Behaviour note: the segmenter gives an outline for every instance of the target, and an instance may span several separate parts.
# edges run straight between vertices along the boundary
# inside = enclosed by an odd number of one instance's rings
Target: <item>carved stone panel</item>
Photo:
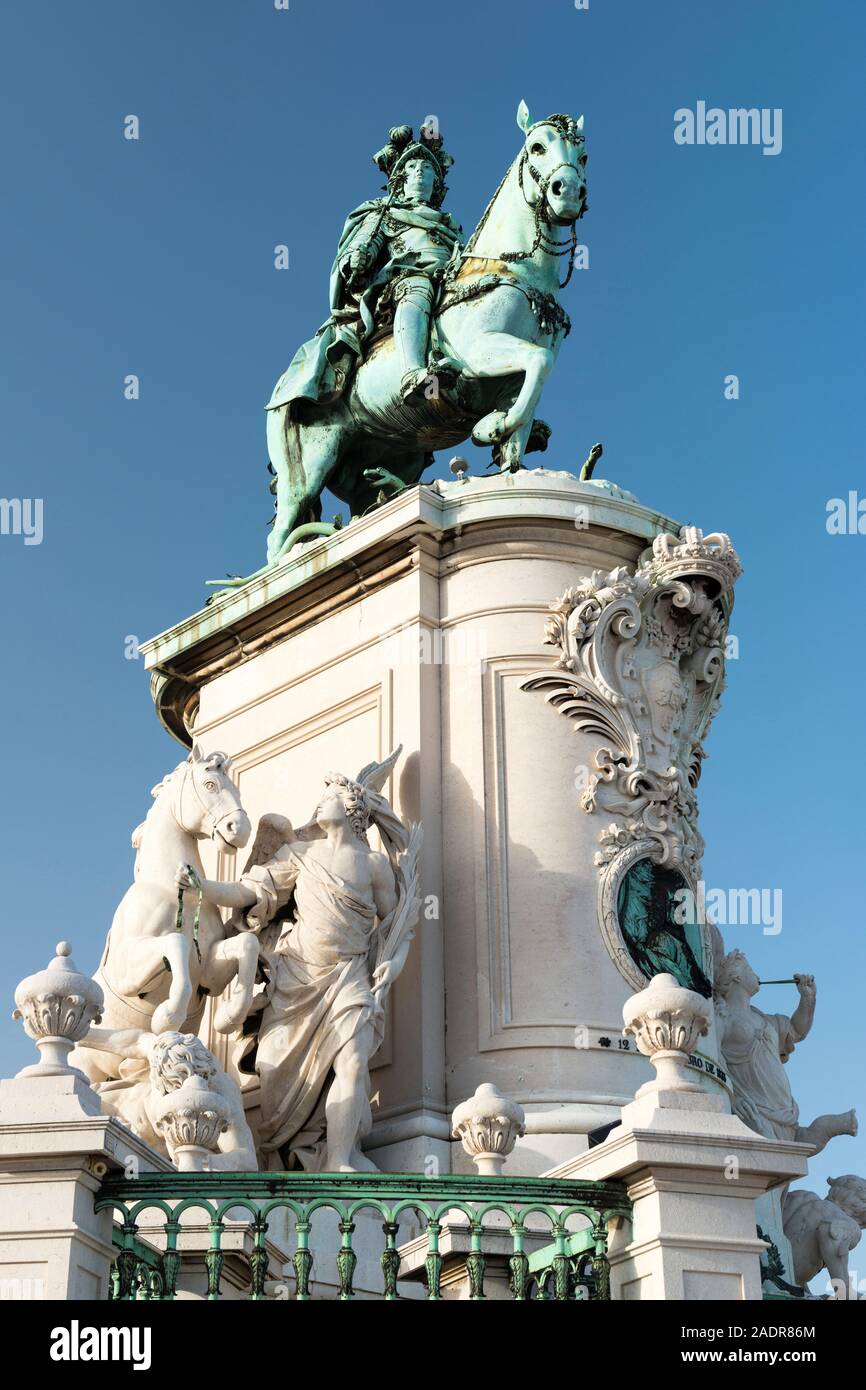
[[[724,687],[724,649],[734,585],[741,572],[740,562],[726,534],[703,535],[699,529],[685,526],[679,535],[659,534],[632,573],[625,567],[590,574],[552,603],[544,640],[559,649],[558,667],[531,674],[522,689],[543,692],[548,702],[599,741],[580,803],[585,814],[610,817],[598,832],[599,916],[603,936],[623,976],[640,988],[646,979],[638,965],[640,956],[623,932],[619,914],[622,881],[635,865],[645,859],[683,875],[686,886],[695,888],[704,844],[698,830],[696,788],[700,777],[704,740]],[[691,989],[696,987],[695,973],[680,960],[679,974],[674,951],[666,968]],[[704,951],[699,970],[709,970],[708,952]]]

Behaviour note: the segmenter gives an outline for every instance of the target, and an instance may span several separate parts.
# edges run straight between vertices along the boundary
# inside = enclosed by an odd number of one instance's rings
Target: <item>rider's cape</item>
[[[382,226],[387,205],[398,219],[412,225],[432,228],[448,245],[456,241],[459,227],[450,216],[424,206],[414,208],[396,207],[389,199],[377,198],[363,203],[349,215],[344,226],[330,274],[330,300],[331,316],[312,339],[301,345],[286,371],[278,381],[266,409],[273,410],[298,400],[326,403],[334,400],[342,393],[363,350],[361,341],[372,330],[376,303],[384,288],[401,268],[398,263],[386,259],[385,264],[378,264],[357,305],[347,303],[346,281],[341,268],[358,245],[372,246],[378,254],[386,241]]]

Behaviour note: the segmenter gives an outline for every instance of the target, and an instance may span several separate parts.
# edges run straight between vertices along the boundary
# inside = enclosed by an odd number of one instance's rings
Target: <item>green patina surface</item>
[[[477,228],[465,245],[460,223],[442,207],[451,160],[434,117],[416,135],[410,126],[395,126],[373,160],[386,179],[385,196],[367,199],[348,215],[329,276],[329,318],[295,354],[267,403],[267,435],[276,513],[268,545],[268,564],[275,565],[321,523],[321,496],[326,487],[357,519],[420,479],[436,451],[468,438],[493,450],[493,464],[505,471],[517,471],[525,453],[546,448],[549,429],[534,413],[570,323],[558,297],[571,278],[577,247],[577,225],[587,207],[584,119],[557,112],[534,122],[523,102],[516,113],[523,144],[493,194]]]
[[[669,973],[685,988],[693,990],[708,998],[712,996],[712,987],[705,971],[700,926],[696,921],[679,921],[682,915],[677,895],[690,887],[680,871],[659,865],[647,858],[638,861],[626,872],[619,887],[617,909],[621,930],[633,960],[648,980],[660,973]]]
[[[311,1239],[316,1212],[336,1212],[341,1242],[333,1257],[341,1300],[352,1299],[357,1256],[352,1244],[357,1215],[371,1212],[381,1217],[384,1240],[381,1262],[384,1299],[397,1299],[400,1222],[422,1225],[428,1242],[423,1274],[428,1300],[440,1300],[443,1258],[439,1242],[445,1220],[457,1215],[468,1220],[469,1248],[463,1259],[473,1301],[485,1298],[486,1240],[507,1233],[511,1239],[508,1272],[512,1298],[566,1301],[579,1298],[609,1299],[607,1228],[611,1217],[630,1214],[631,1208],[623,1184],[550,1179],[366,1174],[247,1173],[143,1174],[134,1180],[111,1175],[100,1187],[96,1210],[111,1208],[122,1218],[115,1237],[119,1245],[112,1297],[174,1299],[181,1263],[178,1242],[183,1214],[193,1210],[206,1215],[210,1240],[206,1256],[209,1300],[219,1298],[223,1258],[221,1239],[226,1219],[237,1221],[239,1210],[248,1212],[253,1243],[249,1256],[251,1299],[263,1299],[268,1260],[265,1243],[269,1215],[283,1208],[293,1217],[296,1248],[293,1257],[296,1301],[308,1301],[315,1242]],[[144,1212],[161,1212],[166,1249],[158,1253],[138,1240],[138,1221]],[[551,1240],[542,1250],[527,1254],[526,1243],[550,1232]],[[576,1219],[585,1222],[581,1230],[569,1228]]]

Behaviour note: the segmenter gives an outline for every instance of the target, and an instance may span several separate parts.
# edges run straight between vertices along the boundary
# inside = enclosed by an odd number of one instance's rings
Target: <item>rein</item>
[[[572,225],[570,240],[557,242],[551,233],[545,230],[545,224],[549,224],[549,213],[547,208],[546,193],[555,170],[545,179],[531,162],[525,148],[521,155],[518,171],[518,182],[526,204],[533,210],[535,221],[535,237],[532,247],[527,251],[502,253],[498,258],[507,263],[531,258],[539,248],[545,253],[554,257],[570,256],[566,276],[558,287],[565,288],[572,278],[577,243],[576,220]],[[524,186],[524,173],[527,169],[539,189],[539,196],[534,206],[529,201]],[[558,167],[574,167],[569,164]]]
[[[546,179],[531,162],[525,147],[520,156],[517,175],[518,183],[526,205],[533,210],[535,225],[534,243],[528,251],[502,252],[495,258],[507,264],[529,259],[540,249],[545,253],[554,257],[570,256],[565,279],[558,285],[561,289],[567,286],[573,274],[577,243],[576,220],[572,225],[570,239],[558,242],[546,228],[550,221],[547,206],[547,190],[556,168]],[[483,214],[463,253],[464,257],[469,256],[508,178],[506,172]],[[539,189],[539,198],[534,205],[529,202],[524,185],[524,174],[527,170]],[[569,164],[563,164],[556,167],[574,168]]]
[[[202,959],[200,947],[199,931],[201,910],[203,899],[203,890],[194,869],[188,864],[184,866],[198,886],[197,899],[193,922],[192,937],[199,963]],[[178,903],[175,926],[176,932],[183,934],[184,926],[184,894],[186,890],[182,887],[178,888]]]
[[[504,284],[521,292],[538,318],[541,330],[552,334],[561,331],[566,338],[572,329],[570,317],[553,295],[521,284],[511,276],[494,272],[461,282],[455,277],[445,281],[442,298],[437,308],[437,315],[458,304],[467,302],[499,287]]]
[[[218,823],[216,814],[210,810],[207,804],[201,795],[196,785],[192,768],[186,764],[178,789],[173,813],[178,825],[185,830],[183,814],[183,799],[187,784],[191,785],[194,798],[205,814],[205,822],[208,835],[212,838]]]
[[[179,784],[173,809],[174,818],[179,826],[183,829],[183,799],[188,783],[191,784],[194,797],[206,815],[206,823],[209,827],[212,837],[219,822],[215,813],[211,812],[199,791],[191,768],[187,764]],[[185,866],[198,890],[192,929],[192,938],[199,964],[202,960],[200,944],[200,921],[203,898],[203,890],[197,874],[193,867],[187,864]],[[184,889],[179,887],[175,927],[176,932],[183,934],[184,928]]]

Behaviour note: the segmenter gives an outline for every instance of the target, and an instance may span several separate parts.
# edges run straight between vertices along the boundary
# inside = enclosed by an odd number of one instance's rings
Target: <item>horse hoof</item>
[[[493,411],[477,423],[472,432],[472,441],[479,445],[491,445],[501,441],[506,430],[506,413],[502,411]]]
[[[174,1005],[168,1000],[158,1006],[154,1011],[151,1022],[151,1030],[153,1034],[160,1034],[167,1031],[179,1031],[187,1015],[188,1009],[188,1004]]]
[[[248,1014],[251,1002],[251,998],[247,996],[246,992],[238,994],[231,990],[219,1003],[214,1014],[214,1030],[223,1034],[231,1033],[240,1028]]]
[[[267,548],[267,563],[272,566],[279,561],[281,552],[285,541],[289,534],[288,529],[282,528],[278,529],[274,527],[269,534]]]

